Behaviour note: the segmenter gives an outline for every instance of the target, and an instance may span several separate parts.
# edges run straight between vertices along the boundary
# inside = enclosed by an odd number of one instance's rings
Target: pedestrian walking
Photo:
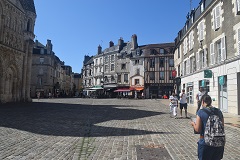
[[[40,98],[40,94],[41,96],[40,92],[37,92],[37,97],[39,101]]]
[[[197,107],[196,114],[201,107],[201,100],[202,96],[206,94],[206,92],[205,92],[203,87],[201,87],[200,86],[199,91],[196,96],[197,103]]]
[[[184,89],[181,90],[183,91],[179,94],[180,100],[180,116],[182,119],[182,111],[184,107],[185,112],[185,116],[187,119],[187,96]]]
[[[178,103],[178,99],[175,93],[171,93],[173,94],[169,97],[170,103],[169,105],[170,109],[170,116],[172,116],[172,114],[174,118],[177,118],[177,111]]]
[[[222,113],[219,109],[212,106],[212,100],[210,96],[205,94],[202,98],[202,104],[201,104],[203,108],[198,111],[197,113],[196,122],[191,122],[191,124],[196,132],[200,133],[200,138],[198,142],[198,156],[199,160],[219,160],[223,158],[224,148],[225,143],[224,122],[223,114]]]

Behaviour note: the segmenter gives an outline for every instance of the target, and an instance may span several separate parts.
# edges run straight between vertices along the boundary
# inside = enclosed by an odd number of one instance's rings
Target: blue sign
[[[203,87],[205,87],[205,80],[202,80],[201,85]]]
[[[220,76],[219,79],[219,83],[220,85],[224,85],[225,83],[225,77],[224,76]]]

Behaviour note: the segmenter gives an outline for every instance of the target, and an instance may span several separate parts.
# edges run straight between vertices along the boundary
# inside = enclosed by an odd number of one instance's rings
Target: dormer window
[[[202,2],[200,8],[201,6],[200,10],[201,8],[201,14],[204,10],[204,2]]]
[[[164,54],[164,49],[160,49],[160,54]]]

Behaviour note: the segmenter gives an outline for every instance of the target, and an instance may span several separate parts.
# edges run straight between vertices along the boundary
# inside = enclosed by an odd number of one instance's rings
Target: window
[[[98,59],[96,59],[96,64],[94,65],[98,65]]]
[[[149,77],[150,75],[150,80],[155,80],[155,72],[150,72]]]
[[[173,80],[174,78],[172,74],[172,71],[169,71],[169,80]]]
[[[126,69],[126,64],[121,64],[121,69],[124,70]]]
[[[160,58],[159,61],[159,67],[164,67],[164,64],[165,58]]]
[[[106,75],[104,78],[104,82],[108,82],[108,77]]]
[[[122,74],[118,75],[118,81],[120,84],[121,80],[121,75]]]
[[[138,67],[136,70],[136,75],[140,75],[140,69]]]
[[[138,59],[134,61],[136,62],[133,64],[138,65],[139,64],[139,60]]]
[[[89,81],[89,87],[92,83],[91,79],[90,78]]]
[[[154,68],[155,66],[155,60],[154,59],[150,59],[150,68]]]
[[[124,82],[127,83],[128,83],[128,74],[124,74]]]
[[[200,41],[201,42],[204,38],[204,23],[205,22],[201,21],[198,26],[199,42]]]
[[[237,12],[238,16],[240,13],[240,0],[236,0],[236,4]]]
[[[139,85],[139,79],[135,79],[135,85]]]
[[[210,46],[210,52],[211,60],[210,58],[211,64],[212,65],[213,65],[217,63],[221,63],[220,62],[225,60],[226,58],[225,40],[225,37],[222,37],[222,38],[215,42],[216,43],[211,43]]]
[[[105,63],[108,62],[108,56],[105,56]]]
[[[113,63],[114,59],[114,55],[111,55],[111,60]]]
[[[220,28],[221,23],[220,22],[220,17],[221,16],[220,12],[221,14],[220,10],[220,8],[221,10],[220,5],[218,5],[213,9],[214,23],[214,29],[216,30]]]
[[[102,64],[102,58],[100,58],[100,64]]]
[[[43,64],[44,62],[44,58],[42,57],[40,57],[40,64]]]
[[[183,71],[183,75],[186,75],[187,71],[186,73],[187,67],[187,61],[184,61]]]
[[[197,53],[197,70],[207,67],[207,50],[205,49]]]
[[[114,76],[111,76],[111,81],[114,82],[115,80]]]
[[[44,54],[44,48],[41,48],[40,50],[40,54]]]
[[[114,71],[114,64],[111,64],[111,71]]]
[[[190,73],[193,73],[195,70],[195,57],[193,56],[191,57],[190,58]]]
[[[39,75],[43,75],[43,70],[44,69],[40,68],[39,73]]]
[[[90,68],[89,73],[90,77],[92,74],[92,70]]]
[[[160,54],[164,54],[164,49],[160,49]]]
[[[180,46],[179,46],[177,51],[178,53],[178,58],[180,58],[180,53],[181,55],[180,50]]]
[[[194,38],[193,35],[193,31],[191,31],[189,35],[189,50],[192,50],[193,48],[194,43],[193,42]]]
[[[102,72],[102,67],[100,67],[99,70],[99,72]]]
[[[165,72],[161,71],[159,77],[160,80],[164,80],[164,73]]]
[[[180,65],[178,65],[178,76],[181,76],[180,71]]]
[[[105,72],[109,71],[108,70],[108,65],[105,65]]]
[[[187,36],[184,40],[184,49],[183,47],[184,56],[187,52],[188,44]]]
[[[38,83],[41,87],[42,83],[42,78],[39,78],[38,81]]]
[[[174,60],[175,59],[171,58],[169,60],[169,67],[174,67]]]
[[[237,43],[238,49],[238,53],[240,56],[240,27],[238,30],[238,45]]]
[[[151,56],[152,55],[156,53],[156,50],[155,49],[151,49],[150,52]]]

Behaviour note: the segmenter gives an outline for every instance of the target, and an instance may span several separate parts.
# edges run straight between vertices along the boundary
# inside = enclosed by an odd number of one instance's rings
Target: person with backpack
[[[204,107],[197,112],[196,122],[190,122],[193,127],[195,131],[200,133],[200,138],[198,142],[198,156],[199,160],[219,160],[223,158],[224,149],[226,138],[225,140],[224,123],[224,118],[222,113],[219,109],[212,106],[212,100],[210,96],[208,95],[203,95],[202,100],[202,107]]]

